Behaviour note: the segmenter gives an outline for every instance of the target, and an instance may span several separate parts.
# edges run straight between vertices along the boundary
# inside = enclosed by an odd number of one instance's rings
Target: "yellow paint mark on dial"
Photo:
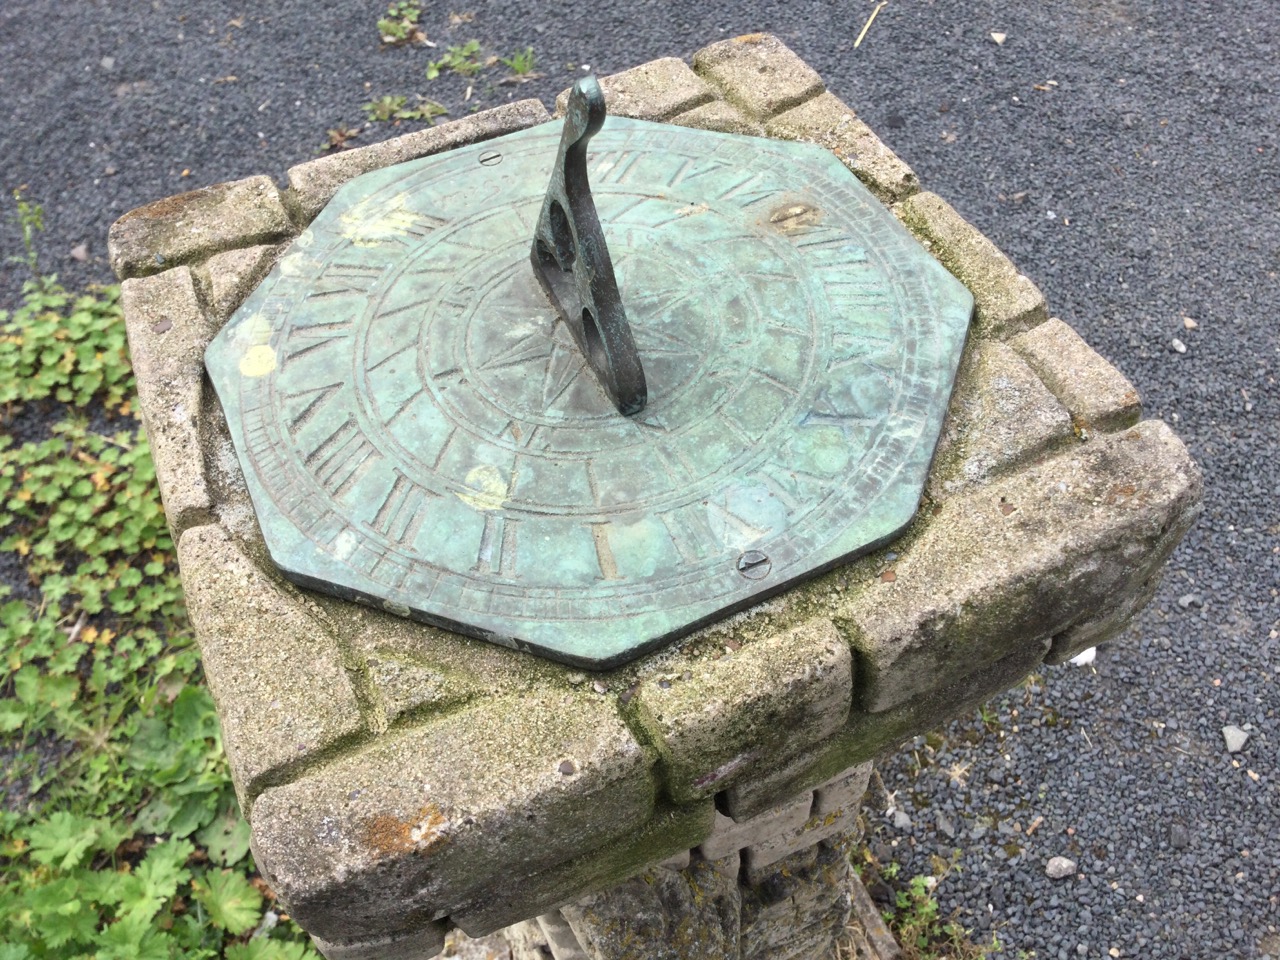
[[[244,376],[254,378],[264,376],[276,368],[276,352],[270,345],[260,344],[249,348],[242,357],[239,366],[240,373]]]
[[[408,195],[403,193],[388,200],[367,198],[354,204],[350,210],[340,216],[340,234],[358,247],[376,246],[387,240],[407,235],[418,219],[417,214],[408,207]]]
[[[470,469],[465,479],[465,483],[472,492],[456,494],[460,499],[475,509],[483,511],[497,510],[502,507],[507,495],[507,483],[499,469],[487,464]]]
[[[272,324],[261,312],[252,314],[239,323],[233,334],[235,344],[249,348],[268,343],[273,333]]]

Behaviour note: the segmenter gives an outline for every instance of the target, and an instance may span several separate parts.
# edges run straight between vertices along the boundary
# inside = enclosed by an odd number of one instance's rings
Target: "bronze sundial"
[[[972,309],[972,299],[833,155],[817,147],[605,116],[599,86],[589,78],[576,86],[564,128],[550,124],[360,176],[343,187],[212,343],[205,360],[228,420],[267,546],[284,575],[300,584],[482,638],[591,668],[616,665],[894,538],[914,515],[944,415]]]

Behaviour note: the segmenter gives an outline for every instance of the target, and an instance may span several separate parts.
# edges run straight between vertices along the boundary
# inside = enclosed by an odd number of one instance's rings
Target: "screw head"
[[[489,150],[482,153],[479,158],[480,165],[491,166],[500,163],[502,159],[502,155],[499,151],[493,150]]]
[[[758,550],[750,550],[743,553],[737,560],[737,569],[741,575],[749,579],[758,580],[767,576],[771,569],[771,562],[766,554]]]

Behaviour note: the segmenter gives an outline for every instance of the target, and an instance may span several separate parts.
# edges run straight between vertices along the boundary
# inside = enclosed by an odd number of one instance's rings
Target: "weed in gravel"
[[[463,44],[449,46],[441,58],[428,64],[425,77],[429,80],[435,79],[445,72],[451,72],[468,78],[480,72],[486,64],[479,59],[481,47],[478,40],[472,39]]]
[[[532,47],[526,47],[525,50],[512,53],[509,57],[501,58],[501,62],[505,65],[517,76],[529,75],[533,70],[535,59]]]
[[[321,148],[320,152],[331,150],[341,150],[349,148],[349,141],[359,137],[360,129],[348,127],[344,125],[327,131],[327,143]]]
[[[868,848],[863,848],[861,863],[855,864],[869,892],[884,905],[883,917],[901,947],[903,960],[982,960],[1003,953],[1003,947],[995,935],[984,945],[969,940],[969,934],[955,917],[943,918],[936,896],[936,889],[949,875],[958,871],[956,854],[950,860],[935,856],[931,861],[932,874],[902,879],[898,863],[881,863]]]
[[[419,0],[398,0],[389,5],[384,16],[377,21],[377,29],[382,43],[391,46],[397,46],[415,43],[433,46],[428,40],[426,35],[418,25],[422,12]]]
[[[51,276],[28,281],[22,303],[0,327],[0,382],[6,386],[4,424],[39,412],[56,420],[44,439],[19,443],[0,433],[0,550],[25,579],[25,600],[0,583],[0,820],[0,958],[226,958],[230,960],[315,960],[302,932],[271,907],[272,895],[256,874],[223,756],[217,714],[204,684],[185,614],[177,568],[144,432],[125,419],[113,432],[96,432],[78,408],[90,404],[125,413],[133,406],[133,378],[125,350],[117,287],[71,296]],[[37,205],[19,214],[38,231]]]
[[[381,122],[407,120],[418,120],[433,123],[435,118],[449,113],[447,109],[437,102],[418,96],[416,105],[409,106],[407,97],[403,95],[385,95],[375,100],[364,104],[362,108],[370,122]]]

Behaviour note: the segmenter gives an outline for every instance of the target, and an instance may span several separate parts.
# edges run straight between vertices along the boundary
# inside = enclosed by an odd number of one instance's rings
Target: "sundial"
[[[971,297],[833,155],[819,147],[605,116],[599,85],[588,77],[574,87],[567,119],[363,175],[343,186],[208,348],[205,362],[225,412],[268,550],[283,574],[298,584],[488,640],[594,669],[619,664],[892,540],[914,516],[945,412],[973,306]]]

